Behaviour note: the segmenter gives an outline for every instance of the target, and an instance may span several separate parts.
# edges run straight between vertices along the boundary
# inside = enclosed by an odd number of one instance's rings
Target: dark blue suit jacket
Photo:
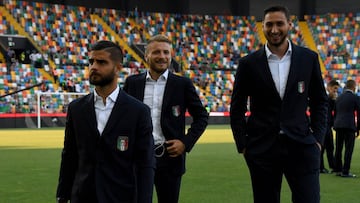
[[[93,93],[71,102],[68,108],[65,136],[64,147],[62,154],[59,182],[57,190],[57,197],[70,199],[72,203],[95,202],[111,203],[128,202],[152,202],[153,182],[155,163],[153,147],[152,125],[151,120],[150,111],[147,106],[120,90],[117,100],[114,105],[112,112],[101,136],[97,128],[97,124],[94,106],[94,95]]]
[[[334,113],[335,111],[334,117],[335,115],[334,122],[334,129],[349,129],[354,131],[355,132],[359,130],[360,130],[360,125],[356,125],[355,120],[355,111],[357,114],[357,121],[360,122],[360,101],[359,97],[352,92],[347,90],[343,90],[345,91],[336,99]]]
[[[161,128],[166,140],[177,139],[181,140],[185,144],[186,152],[189,152],[202,134],[207,126],[208,114],[206,110],[203,106],[190,79],[188,78],[179,76],[169,72],[164,92],[161,116]],[[141,74],[129,76],[126,80],[123,89],[128,93],[143,102],[146,79],[146,73]],[[185,171],[185,152],[183,155],[172,159],[172,169],[175,174],[183,174]],[[193,120],[192,124],[185,135],[185,113],[187,109]]]
[[[322,143],[325,135],[327,123],[327,97],[322,77],[317,54],[309,49],[297,46],[292,44],[291,64],[284,96],[282,100],[276,88],[269,67],[264,47],[261,49],[240,59],[235,79],[230,111],[231,125],[237,148],[240,153],[246,148],[246,153],[251,153],[256,154],[264,152],[272,146],[281,130],[292,139],[300,143],[309,144],[317,142]],[[250,99],[250,108],[251,114],[246,121],[245,114],[247,107],[248,96]],[[311,117],[309,118],[306,113],[308,107],[310,107]]]

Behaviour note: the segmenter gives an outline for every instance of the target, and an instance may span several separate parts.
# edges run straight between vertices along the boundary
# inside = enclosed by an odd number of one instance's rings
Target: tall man
[[[358,136],[360,128],[360,100],[358,96],[354,94],[356,87],[356,82],[353,80],[348,80],[345,85],[344,92],[336,99],[335,104],[335,109],[334,128],[336,132],[336,139],[335,162],[335,170],[339,176],[346,177],[356,177],[356,175],[349,172],[350,168],[351,162],[355,141],[355,135]],[[345,145],[344,164],[342,161],[342,154],[344,143]],[[355,111],[357,115],[357,124],[355,121]]]
[[[280,203],[280,193],[283,174],[285,176],[292,192],[292,198],[293,202],[319,203],[320,197],[319,171],[321,146],[326,130],[327,99],[320,68],[317,54],[309,49],[297,46],[288,40],[288,33],[292,26],[288,9],[282,6],[268,7],[264,12],[263,29],[267,42],[261,49],[240,59],[236,75],[230,110],[231,125],[238,152],[243,153],[249,169],[252,182],[254,203]],[[246,121],[245,115],[249,103],[251,113]],[[308,106],[311,114],[309,119],[306,113]]]
[[[152,120],[154,128],[153,133],[155,144],[156,163],[155,180],[155,186],[159,203],[174,203],[178,202],[182,175],[185,173],[185,154],[190,151],[207,126],[208,114],[206,110],[203,106],[190,79],[176,75],[170,72],[169,68],[171,61],[172,46],[171,41],[166,37],[161,35],[157,35],[148,40],[148,44],[145,53],[145,58],[149,66],[148,72],[137,75],[130,76],[125,80],[124,90],[150,107],[151,111]],[[190,127],[185,134],[185,115],[186,109],[193,119]]]
[[[334,123],[334,117],[333,113],[335,106],[335,100],[337,97],[338,89],[340,85],[337,81],[333,79],[328,82],[326,87],[328,94],[328,115],[327,119],[328,123],[324,140],[324,143],[321,151],[320,164],[320,173],[329,173],[334,171],[335,169],[334,147],[333,127]],[[331,168],[331,171],[325,168],[324,161],[324,153],[326,149],[326,152],[329,168]]]
[[[92,48],[89,58],[90,83],[95,85],[95,91],[70,103],[68,109],[65,133],[65,138],[60,170],[60,174],[57,192],[57,199],[59,203],[65,203],[69,200],[73,203],[105,203],[116,202],[137,203],[152,202],[153,184],[155,161],[153,147],[152,127],[150,109],[145,105],[127,94],[119,88],[117,81],[123,57],[122,51],[119,46],[109,41],[98,41]]]

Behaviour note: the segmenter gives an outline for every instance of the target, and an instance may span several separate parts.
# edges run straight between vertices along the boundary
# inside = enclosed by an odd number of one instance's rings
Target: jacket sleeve
[[[150,111],[148,107],[144,105],[144,110],[139,117],[137,126],[136,150],[135,159],[137,178],[137,202],[148,203],[152,203],[153,187],[153,183],[155,170],[155,166],[154,143],[152,133],[152,125],[151,120]]]
[[[64,145],[61,156],[60,172],[59,177],[56,197],[68,200],[70,200],[71,196],[72,187],[77,168],[78,158],[76,147],[76,143],[74,135],[74,128],[72,120],[72,109],[70,104],[67,114],[65,132]]]
[[[319,143],[323,144],[326,131],[327,122],[328,106],[328,98],[325,89],[317,54],[314,54],[315,59],[313,61],[312,77],[310,83],[311,85],[309,89],[309,101],[310,113],[311,129],[313,130],[313,134],[315,138]]]
[[[248,96],[247,92],[249,84],[251,84],[247,79],[245,62],[242,58],[239,62],[238,68],[236,73],[233,91],[231,99],[230,116],[230,122],[233,135],[236,146],[239,153],[242,153],[246,145],[246,119],[245,114],[247,110],[247,102]]]
[[[356,96],[356,107],[355,107],[357,119],[356,127],[357,131],[360,131],[360,97],[358,96]]]
[[[186,79],[185,90],[185,97],[186,107],[193,120],[190,127],[187,132],[187,135],[183,138],[182,142],[185,144],[186,148],[186,152],[190,152],[193,147],[205,130],[208,123],[208,113],[202,103],[197,93],[196,92],[195,88],[191,81],[191,80]]]

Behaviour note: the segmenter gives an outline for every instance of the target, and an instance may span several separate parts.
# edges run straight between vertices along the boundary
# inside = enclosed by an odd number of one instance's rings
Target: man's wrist
[[[57,197],[57,199],[56,197],[57,203],[67,203],[67,199],[61,197]]]

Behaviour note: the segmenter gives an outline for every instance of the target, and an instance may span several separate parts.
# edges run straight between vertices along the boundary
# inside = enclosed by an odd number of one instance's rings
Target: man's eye
[[[89,64],[92,65],[96,62],[98,64],[102,65],[106,63],[106,60],[99,60],[93,59],[89,59]]]

